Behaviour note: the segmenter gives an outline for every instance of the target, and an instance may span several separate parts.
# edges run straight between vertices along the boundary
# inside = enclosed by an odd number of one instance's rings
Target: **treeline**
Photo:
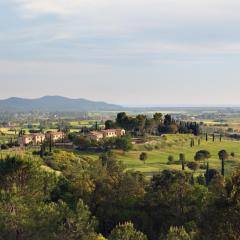
[[[72,153],[55,150],[43,159],[49,169],[36,159],[26,159],[18,156],[1,159],[0,164],[0,239],[37,240],[53,239],[74,240],[168,240],[210,240],[214,239],[225,240],[234,240],[239,239],[240,211],[240,171],[235,172],[231,178],[226,178],[216,171],[208,179],[208,185],[204,175],[196,177],[186,171],[166,170],[152,177],[149,182],[140,172],[127,171],[121,162],[115,160],[115,156],[111,152],[103,153],[97,161],[86,158],[82,158]]]
[[[151,119],[145,115],[140,114],[135,117],[129,116],[124,112],[118,113],[116,121],[108,120],[105,123],[105,129],[117,128],[118,127],[123,128],[135,136],[143,135],[147,133],[155,135],[181,133],[191,133],[195,135],[199,135],[201,131],[198,123],[194,122],[190,122],[176,121],[172,116],[168,114],[164,116],[162,113],[155,113]]]
[[[93,150],[96,151],[103,152],[113,149],[111,150],[116,149],[120,150],[127,151],[131,150],[133,146],[131,137],[127,135],[126,136],[116,137],[107,138],[99,140],[91,140],[87,138],[76,133],[70,133],[68,136],[69,140],[71,140],[74,144],[74,145],[78,147],[78,150],[89,151]]]

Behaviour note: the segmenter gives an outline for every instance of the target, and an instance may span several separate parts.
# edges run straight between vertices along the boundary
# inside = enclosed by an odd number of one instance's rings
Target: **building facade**
[[[21,145],[27,145],[32,144],[37,145],[42,143],[45,139],[45,135],[41,133],[32,133],[34,134],[30,134],[19,136],[18,139],[18,143]]]
[[[54,142],[60,141],[64,139],[65,138],[65,134],[62,132],[49,132],[45,134],[41,133],[35,133],[24,135],[18,137],[18,144],[23,145],[27,145],[31,144],[36,145],[40,144],[46,140],[50,140],[50,139]]]
[[[54,142],[60,141],[64,139],[65,138],[65,134],[62,132],[47,132],[45,135],[47,140],[51,140],[50,139]]]
[[[90,131],[92,132],[88,133],[87,138],[90,140],[94,140],[98,141],[102,139],[114,137],[120,137],[126,134],[126,131],[123,129],[106,129],[108,130],[94,131]]]

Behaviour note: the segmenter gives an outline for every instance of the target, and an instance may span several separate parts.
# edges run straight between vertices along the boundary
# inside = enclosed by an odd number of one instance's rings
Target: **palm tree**
[[[225,170],[224,165],[225,161],[228,157],[229,156],[226,150],[222,150],[220,151],[219,151],[218,155],[220,160],[221,160],[222,165],[221,168],[221,173],[223,177],[225,174]]]

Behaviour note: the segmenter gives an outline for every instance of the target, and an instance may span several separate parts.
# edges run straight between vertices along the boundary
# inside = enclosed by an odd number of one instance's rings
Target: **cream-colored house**
[[[88,133],[87,138],[90,140],[94,140],[99,141],[99,140],[104,138],[104,136],[102,132],[100,131],[90,131],[92,132]]]
[[[62,132],[48,132],[45,134],[46,138],[46,139],[50,140],[50,139],[54,142],[62,140],[65,138],[65,134]]]
[[[65,135],[63,132],[49,132],[45,134],[41,133],[34,133],[20,136],[19,138],[18,136],[18,143],[21,145],[27,145],[32,144],[37,145],[42,143],[45,139],[50,140],[50,139],[54,142],[60,141],[60,140],[64,139]]]
[[[30,134],[32,135],[34,144],[38,144],[42,143],[45,139],[45,134],[39,133],[33,133],[35,134]]]
[[[34,142],[33,141],[32,135],[28,134],[30,135],[23,135],[18,137],[18,144],[23,145],[27,145]]]
[[[123,129],[106,129],[108,130],[95,131],[91,131],[87,136],[88,139],[93,140],[100,141],[98,140],[108,138],[115,137],[120,137],[126,134],[126,131]]]
[[[45,139],[45,135],[41,133],[32,133],[34,134],[30,134],[19,136],[18,139],[18,143],[21,145],[35,144],[36,145],[42,143]]]

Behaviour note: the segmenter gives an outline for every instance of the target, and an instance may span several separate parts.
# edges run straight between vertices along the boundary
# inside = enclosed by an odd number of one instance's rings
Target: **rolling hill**
[[[45,96],[40,98],[34,99],[30,99],[18,98],[14,97],[4,100],[0,100],[0,111],[10,111],[27,112],[32,111],[55,112],[66,112],[77,111],[75,112],[84,111],[104,111],[119,110],[123,107],[117,105],[105,103],[106,102],[100,102],[92,101],[84,99],[73,99],[65,97],[59,96]]]

